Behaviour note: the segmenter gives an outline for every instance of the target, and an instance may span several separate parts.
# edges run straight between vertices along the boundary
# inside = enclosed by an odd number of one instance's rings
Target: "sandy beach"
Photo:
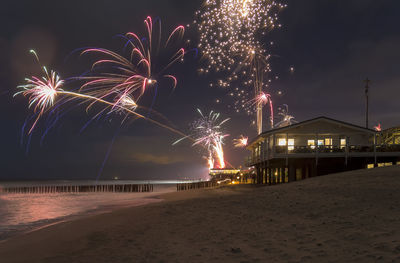
[[[12,238],[0,244],[0,263],[15,262],[400,262],[400,167],[389,167],[370,170],[361,170],[319,177],[293,183],[273,186],[258,186],[246,185],[168,194],[161,196],[164,201],[140,207],[127,208],[105,214],[97,215],[55,225]]]

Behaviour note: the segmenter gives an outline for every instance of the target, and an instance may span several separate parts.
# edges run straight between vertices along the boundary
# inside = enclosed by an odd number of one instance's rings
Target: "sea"
[[[106,213],[120,208],[138,206],[161,201],[157,196],[164,193],[175,192],[177,183],[195,182],[193,181],[157,181],[153,180],[147,181],[128,180],[124,181],[120,180],[113,180],[109,181],[52,181],[30,182],[0,182],[0,187],[30,186],[41,185],[74,185],[117,184],[153,184],[154,188],[153,192],[147,193],[61,193],[39,194],[10,194],[0,193],[0,241],[3,241],[13,236],[23,233],[32,231],[46,226],[92,214]]]

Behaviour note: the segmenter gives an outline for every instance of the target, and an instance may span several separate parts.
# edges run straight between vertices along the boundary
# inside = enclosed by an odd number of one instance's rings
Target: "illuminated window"
[[[278,140],[278,145],[281,146],[286,146],[286,139],[282,138],[281,138],[279,139]]]
[[[318,140],[318,146],[323,146],[324,144],[324,140]]]
[[[340,148],[342,149],[346,147],[346,139],[340,139]]]
[[[288,149],[289,151],[293,151],[294,149],[294,139],[288,139]]]
[[[367,169],[371,169],[374,168],[374,164],[368,164],[367,167]]]
[[[332,146],[333,145],[332,142],[332,138],[325,138],[325,145],[328,146]]]
[[[315,140],[308,140],[307,143],[307,145],[313,149],[315,149]]]
[[[392,166],[392,163],[390,162],[388,163],[378,163],[378,167]]]

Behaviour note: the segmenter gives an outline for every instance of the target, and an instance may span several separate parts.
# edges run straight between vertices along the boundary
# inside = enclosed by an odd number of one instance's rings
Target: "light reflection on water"
[[[48,224],[62,220],[66,220],[72,216],[77,215],[107,211],[122,207],[135,206],[159,201],[155,196],[164,193],[176,191],[176,185],[173,184],[169,185],[155,185],[153,193],[65,193],[43,194],[0,194],[0,240],[5,239],[13,235],[22,231],[27,231]]]

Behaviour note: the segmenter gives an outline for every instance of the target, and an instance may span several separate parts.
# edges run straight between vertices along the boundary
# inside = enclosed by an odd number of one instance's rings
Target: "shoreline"
[[[13,230],[4,233],[2,234],[6,236],[4,238],[0,238],[0,244],[8,241],[9,239],[27,234],[56,225],[73,221],[85,218],[114,212],[122,209],[126,209],[136,207],[145,206],[154,203],[162,202],[163,200],[158,198],[159,196],[152,197],[146,198],[146,202],[142,202],[123,205],[118,205],[111,208],[111,205],[98,207],[93,209],[89,210],[82,211],[77,213],[53,219],[45,220],[40,220],[49,222],[33,222],[28,225],[24,225],[23,229]],[[144,201],[142,198],[140,201]],[[137,199],[133,201],[138,201]]]
[[[153,203],[162,202],[161,196],[173,190],[162,191],[146,193],[102,193],[105,195],[113,195],[118,194],[122,197],[129,195],[134,198],[128,201],[127,200],[123,201],[119,200],[109,203],[97,204],[97,206],[93,208],[87,209],[63,216],[49,219],[44,218],[39,220],[23,224],[11,225],[5,226],[4,230],[0,232],[0,243],[4,243],[11,238],[29,233],[55,225],[84,218],[113,212],[122,209],[148,205]],[[56,197],[64,196],[85,195],[89,196],[90,195],[94,196],[99,193],[78,193],[80,194],[72,193],[51,193],[45,194],[49,197],[53,196]],[[2,195],[15,196],[27,196],[30,194],[4,194]],[[38,194],[37,196],[42,194]]]
[[[389,167],[370,170],[361,170],[312,178],[302,181],[272,186],[261,186],[247,185],[177,192],[159,195],[164,201],[147,205],[120,209],[112,212],[83,218],[58,224],[10,239],[0,245],[0,257],[3,262],[99,262],[263,262],[389,262],[400,260],[400,208],[400,167]],[[17,251],[24,251],[23,255]]]

